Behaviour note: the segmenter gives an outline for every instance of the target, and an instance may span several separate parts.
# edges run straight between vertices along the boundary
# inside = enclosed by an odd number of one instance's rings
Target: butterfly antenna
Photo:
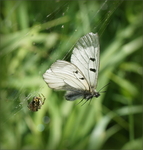
[[[105,93],[107,91],[102,91],[99,93]]]
[[[103,92],[100,92],[101,90],[110,84],[110,81],[109,83],[102,87],[98,92],[101,93]],[[106,92],[105,90],[104,92]]]

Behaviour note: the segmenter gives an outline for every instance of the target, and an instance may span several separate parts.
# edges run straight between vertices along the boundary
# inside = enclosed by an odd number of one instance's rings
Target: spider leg
[[[42,97],[43,95],[43,100],[42,105],[43,105],[46,99],[46,98],[41,92]]]

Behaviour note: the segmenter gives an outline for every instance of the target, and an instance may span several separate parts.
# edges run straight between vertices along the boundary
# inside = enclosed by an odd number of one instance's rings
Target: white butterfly
[[[89,33],[88,34],[80,38],[76,44],[73,50],[73,52],[71,56],[71,62],[69,62],[62,60],[58,60],[54,63],[51,66],[43,75],[43,78],[50,88],[58,90],[66,90],[65,98],[68,100],[76,100],[77,98],[81,98],[86,100],[90,100],[94,97],[98,97],[101,95],[96,90],[98,76],[99,64],[99,54],[100,52],[98,34],[90,33]]]

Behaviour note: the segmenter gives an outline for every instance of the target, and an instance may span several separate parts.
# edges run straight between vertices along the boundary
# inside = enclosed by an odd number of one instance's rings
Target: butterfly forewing
[[[58,90],[68,90],[75,91],[77,89],[85,90],[89,90],[89,86],[86,80],[80,70],[74,65],[66,61],[59,60],[52,64],[51,68],[47,70],[45,74],[43,76],[45,81],[51,89],[52,88]]]
[[[91,87],[94,88],[97,86],[98,71],[99,67],[99,45],[98,34],[88,33],[90,34],[88,34],[81,38],[79,40],[76,44],[71,57],[71,63],[72,63],[78,67],[81,71],[85,77]]]

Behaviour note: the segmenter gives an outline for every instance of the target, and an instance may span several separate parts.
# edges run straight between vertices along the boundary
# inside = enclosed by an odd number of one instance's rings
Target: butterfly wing
[[[89,86],[87,81],[84,76],[78,68],[74,65],[69,62],[61,60],[58,60],[50,66],[52,67],[46,71],[43,75],[43,77],[45,81],[51,89],[52,88],[58,90],[76,91],[80,91],[89,90]]]
[[[79,68],[86,79],[91,88],[95,88],[97,85],[98,72],[99,66],[99,51],[100,53],[99,43],[98,34],[88,33],[88,34],[80,38],[76,44],[73,51],[71,58],[71,63],[72,63]]]

